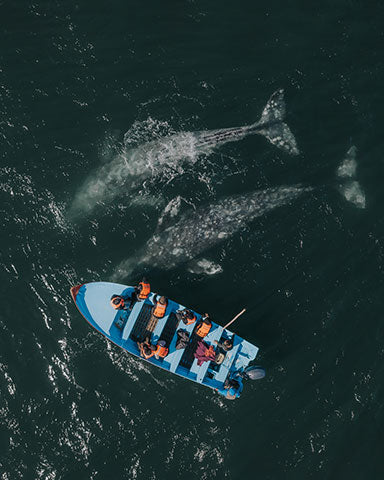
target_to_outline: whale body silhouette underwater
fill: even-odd
[[[175,168],[183,162],[195,163],[200,156],[208,154],[225,143],[238,141],[249,135],[259,134],[265,137],[274,145],[292,155],[299,154],[296,139],[285,121],[286,112],[283,89],[279,89],[272,94],[265,107],[259,120],[252,125],[206,131],[187,132],[171,135],[125,150],[111,162],[90,175],[75,197],[70,212],[90,213],[97,204],[113,200],[122,189],[133,188],[149,177],[158,174],[163,168]],[[151,266],[166,269],[174,268],[178,264],[196,259],[203,251],[241,231],[256,218],[261,216],[278,207],[291,203],[304,193],[312,191],[312,186],[295,185],[277,187],[226,197],[210,204],[187,212],[171,225],[165,228],[162,223],[169,209],[176,206],[181,197],[172,200],[159,220],[158,229],[141,250],[123,261],[115,269],[111,278],[115,280],[131,273],[136,267]],[[360,185],[356,180],[356,147],[352,145],[336,172],[340,180],[339,189],[346,199],[361,208],[365,208],[365,197]],[[212,273],[221,272],[220,267],[209,265]]]
[[[196,209],[191,209],[181,216],[169,226],[164,227],[163,215],[160,219],[159,231],[154,234],[140,251],[122,262],[115,268],[112,278],[117,279],[128,275],[133,272],[136,268],[155,267],[167,270],[173,268],[181,263],[185,263],[197,258],[201,253],[215,245],[229,238],[236,233],[245,229],[247,225],[256,219],[279,207],[290,204],[304,194],[315,190],[312,186],[295,185],[277,187],[225,197],[209,204]],[[359,208],[365,208],[365,195],[358,182],[355,178],[357,165],[356,159],[357,149],[353,145],[348,151],[338,168],[336,174],[339,180],[336,185],[346,200]],[[214,274],[223,271],[220,267],[205,259],[190,265],[190,272]],[[170,202],[165,209],[165,214],[170,212],[173,217],[180,203],[180,196]]]
[[[90,174],[74,197],[68,214],[73,218],[91,213],[97,205],[110,202],[119,196],[141,186],[146,179],[160,174],[166,170],[174,172],[180,171],[183,164],[194,164],[200,157],[208,155],[224,144],[241,140],[248,136],[257,134],[265,137],[274,145],[292,155],[297,155],[299,152],[295,138],[288,126],[284,121],[286,113],[284,98],[284,91],[280,89],[273,93],[266,105],[259,120],[253,124],[245,126],[212,130],[180,133],[163,137],[137,146],[125,148],[111,161]]]

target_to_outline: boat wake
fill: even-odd
[[[247,136],[257,134],[264,136],[273,144],[291,154],[299,154],[295,138],[284,120],[285,114],[284,90],[278,90],[272,95],[262,113],[260,120],[251,125],[239,127],[205,131],[175,133],[166,122],[159,122],[149,119],[143,124],[137,123],[124,135],[124,143],[119,152],[111,162],[102,166],[95,172],[91,173],[75,196],[69,214],[73,216],[89,213],[98,205],[110,202],[118,196],[136,189],[149,179],[155,177],[162,176],[168,181],[173,178],[184,173],[186,166],[194,165],[198,159],[209,155],[217,148],[229,142],[239,141]]]

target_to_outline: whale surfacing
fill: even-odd
[[[174,175],[183,173],[183,164],[193,165],[200,157],[208,155],[217,148],[224,144],[241,140],[247,136],[257,134],[264,136],[274,145],[293,155],[299,154],[295,138],[285,121],[285,110],[284,93],[282,88],[273,94],[267,103],[259,120],[251,125],[213,130],[190,132],[183,132],[166,136],[144,143],[133,148],[130,144],[122,148],[120,153],[111,161],[90,174],[76,194],[72,203],[69,214],[74,217],[80,214],[89,213],[99,204],[110,202],[120,195],[140,186],[146,179],[164,172],[170,172]]]
[[[202,207],[196,210],[192,210],[181,216],[179,220],[171,226],[154,235],[137,255],[122,262],[116,269],[112,277],[114,279],[122,278],[131,272],[136,266],[145,264],[149,266],[165,269],[170,269],[180,264],[191,260],[216,244],[225,240],[243,229],[256,218],[264,215],[276,208],[290,203],[304,193],[312,190],[312,188],[295,185],[295,186],[272,188],[224,198],[207,206]]]

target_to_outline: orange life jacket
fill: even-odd
[[[203,322],[197,327],[196,332],[196,334],[203,338],[208,334],[212,326],[212,324],[207,324]]]
[[[150,285],[149,283],[145,283],[141,282],[138,284],[142,286],[142,288],[138,296],[139,299],[141,300],[145,300],[148,296],[150,293]]]
[[[124,299],[121,297],[113,297],[115,298],[111,299],[111,302],[110,302],[113,308],[116,310],[123,308],[124,308],[125,304]]]
[[[155,356],[156,350],[151,350],[150,353],[146,353],[146,351],[143,346],[142,350],[143,356],[146,359],[148,359],[151,358],[154,354]]]
[[[165,315],[166,310],[167,306],[167,303],[163,304],[162,304],[158,302],[157,303],[153,312],[153,315],[158,318],[163,318]]]
[[[169,349],[166,347],[159,345],[157,345],[157,350],[156,348],[155,355],[156,355],[162,358],[166,357],[168,354]]]

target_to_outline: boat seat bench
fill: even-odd
[[[234,345],[232,349],[227,352],[224,360],[220,367],[218,372],[215,375],[215,380],[220,382],[224,382],[231,368],[231,367],[241,345],[241,344],[240,340],[238,343]]]
[[[187,326],[181,322],[175,333],[175,334],[169,349],[171,353],[167,358],[171,359],[170,360],[170,372],[175,373],[180,363],[182,357],[186,349],[175,349],[177,340],[177,333],[179,330],[183,330],[187,331],[190,335],[194,328],[196,324],[192,324]]]

